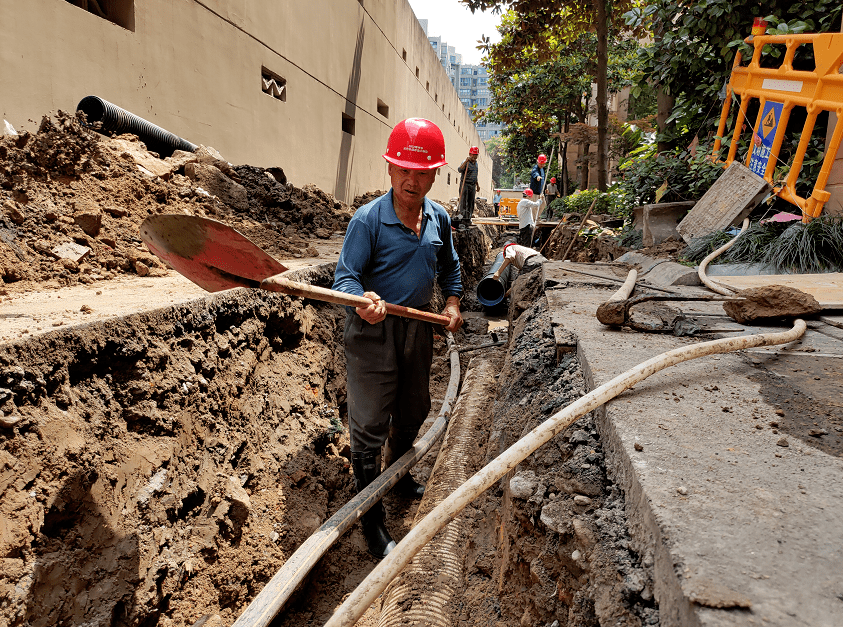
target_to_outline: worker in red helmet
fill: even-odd
[[[546,220],[551,220],[553,217],[553,210],[550,206],[553,201],[558,197],[558,190],[555,177],[551,177],[545,188],[545,198],[547,206],[545,217]]]
[[[359,208],[350,221],[335,272],[333,289],[369,298],[373,303],[366,307],[348,307],[344,331],[344,342],[347,365],[347,402],[352,466],[358,493],[375,480],[381,471],[381,449],[385,446],[386,466],[409,450],[431,407],[429,383],[433,352],[433,329],[430,323],[387,315],[384,302],[421,309],[429,308],[437,281],[446,302],[443,314],[450,319],[447,329],[455,332],[461,327],[460,301],[463,291],[460,276],[460,263],[453,244],[450,217],[443,207],[426,198],[440,167],[446,165],[444,139],[441,130],[432,122],[417,117],[400,121],[391,132],[384,157],[391,182],[390,192]],[[381,559],[396,546],[384,524],[385,513],[380,502],[360,518],[370,553]],[[406,497],[419,498],[425,489],[407,473],[395,488]]]
[[[519,244],[527,248],[532,246],[535,227],[541,207],[541,198],[534,195],[532,189],[528,188],[523,191],[523,198],[518,204],[516,208],[519,221]]]
[[[543,154],[539,154],[536,163],[531,170],[529,187],[537,197],[542,194],[542,187],[545,174],[545,168],[547,161],[547,157]]]
[[[476,192],[480,191],[478,179],[478,166],[477,161],[479,153],[479,148],[475,146],[470,147],[468,156],[458,168],[458,172],[462,175],[460,185],[460,197],[458,213],[460,217],[458,229],[462,231],[471,224],[471,220],[475,206],[475,202]]]

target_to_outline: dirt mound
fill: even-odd
[[[376,190],[378,191],[371,192],[355,197],[352,206],[356,209],[382,196],[388,192],[381,190]]]
[[[628,251],[625,247],[619,245],[613,236],[604,234],[593,237],[580,236],[575,239],[574,244],[567,256],[571,261],[578,262],[611,261]],[[567,249],[579,223],[578,222],[569,226],[565,225],[553,231],[542,252],[549,260],[561,260]]]
[[[122,273],[156,276],[166,272],[164,265],[145,248],[138,236],[139,225],[147,216],[159,213],[181,213],[211,217],[234,225],[274,255],[300,257],[314,253],[308,242],[316,238],[326,239],[345,229],[353,209],[312,185],[301,189],[278,181],[286,180],[280,168],[263,169],[252,166],[230,166],[212,149],[201,149],[197,154],[181,153],[162,161],[131,134],[108,139],[85,127],[80,118],[60,112],[55,118],[44,117],[38,131],[0,139],[0,279],[5,290],[23,291],[106,280]]]

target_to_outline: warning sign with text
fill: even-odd
[[[783,103],[767,101],[764,107],[761,118],[761,124],[757,134],[753,138],[753,149],[751,155],[749,166],[752,171],[763,177],[770,157],[775,133],[782,116],[783,107]]]

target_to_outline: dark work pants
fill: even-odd
[[[470,221],[473,215],[473,212],[475,208],[476,184],[472,183],[466,182],[463,191],[460,207],[460,214],[463,220]]]
[[[345,352],[347,363],[348,416],[351,452],[369,451],[379,453],[389,434],[391,418],[394,431],[405,435],[412,442],[431,409],[429,380],[433,354],[433,330],[430,323],[388,315],[383,322],[371,325],[354,313],[347,313],[344,333]]]
[[[519,245],[529,248],[533,248],[533,244],[532,240],[534,228],[531,224],[520,229],[519,234]]]

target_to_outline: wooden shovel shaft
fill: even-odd
[[[293,281],[279,275],[265,278],[261,283],[261,289],[283,293],[353,307],[368,307],[373,302],[368,298]],[[404,317],[447,326],[451,322],[447,316],[436,314],[385,302],[386,309],[388,314]]]

